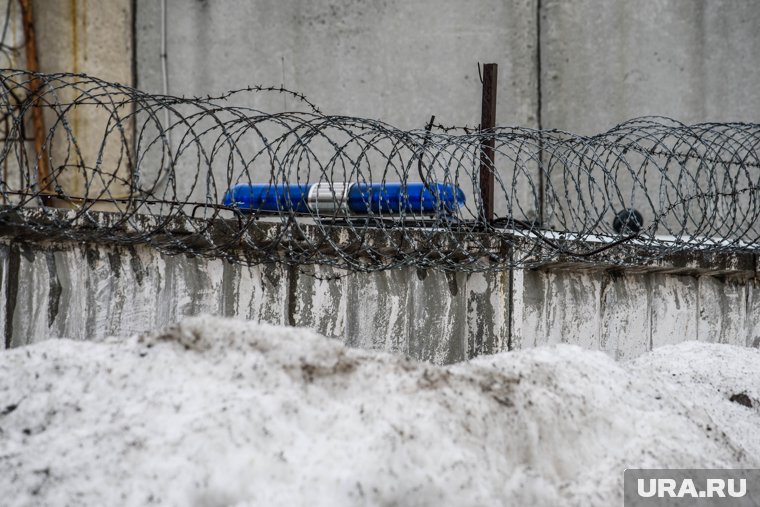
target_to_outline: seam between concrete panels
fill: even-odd
[[[536,126],[539,131],[543,128],[542,119],[542,63],[541,44],[542,40],[541,33],[542,29],[541,22],[542,0],[536,0],[536,85],[537,89],[536,100]],[[544,224],[544,200],[545,188],[543,165],[543,140],[539,136],[538,173],[538,203],[537,218],[540,224]]]

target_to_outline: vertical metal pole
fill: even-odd
[[[494,163],[495,139],[491,136],[481,138],[480,151],[480,188],[483,205],[483,218],[488,223],[492,223],[494,216]],[[496,124],[496,100],[498,65],[493,63],[483,65],[482,109],[481,116],[481,130],[486,130],[494,128]]]
[[[28,85],[29,95],[32,99],[32,119],[34,131],[34,139],[37,158],[37,181],[42,203],[47,206],[52,206],[52,199],[48,194],[48,188],[51,182],[48,165],[48,159],[44,144],[45,138],[44,120],[42,110],[39,105],[39,79],[32,76]],[[21,10],[27,63],[27,69],[32,73],[37,73],[39,69],[33,13],[31,0],[19,0]]]

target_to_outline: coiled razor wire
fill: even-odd
[[[650,261],[681,251],[730,252],[756,251],[760,245],[760,124],[708,123],[688,126],[666,118],[642,118],[628,121],[604,133],[588,137],[556,130],[502,127],[486,131],[431,125],[406,132],[377,120],[324,114],[303,96],[280,87],[250,87],[217,97],[189,98],[151,94],[81,74],[37,74],[16,70],[0,71],[3,140],[1,225],[42,237],[147,244],[166,252],[218,257],[245,263],[325,264],[351,270],[370,271],[409,266],[456,271],[486,271],[564,261],[621,265]],[[341,202],[347,184],[421,184],[432,191],[438,183],[462,190],[465,203],[455,208],[440,206],[432,213],[406,208],[351,214]],[[238,185],[266,184],[283,187],[319,183],[333,205],[299,210],[284,203],[278,210],[246,209],[238,204],[225,205],[224,194]],[[494,219],[486,220],[480,189],[481,146],[488,138],[494,141]],[[297,112],[263,112],[272,94],[287,94],[299,104]],[[32,135],[41,116],[44,138]]]

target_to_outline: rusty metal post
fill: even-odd
[[[495,139],[491,136],[481,139],[480,148],[480,188],[483,207],[483,218],[488,223],[492,223],[494,216],[494,163]],[[493,63],[483,65],[481,127],[481,131],[494,128],[496,124],[496,101],[498,65]]]
[[[49,188],[51,181],[48,164],[48,159],[45,147],[45,133],[43,113],[39,103],[39,90],[40,86],[38,77],[31,77],[28,87],[33,106],[31,111],[34,131],[34,139],[37,158],[37,178],[40,197],[44,205],[48,206],[52,205],[52,199],[49,194]],[[27,64],[27,69],[32,73],[39,72],[33,10],[31,0],[19,0],[21,9]]]

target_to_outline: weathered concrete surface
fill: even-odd
[[[407,268],[365,274],[321,266],[284,267],[272,265],[244,266],[217,259],[162,254],[146,246],[123,247],[74,243],[32,243],[8,240],[0,246],[0,327],[6,346],[17,346],[47,338],[95,339],[110,335],[123,336],[159,328],[187,316],[204,313],[309,327],[356,347],[392,352],[439,364],[461,361],[482,354],[557,343],[569,343],[604,351],[619,359],[633,358],[654,347],[691,339],[760,347],[760,289],[750,280],[739,281],[708,276],[574,269],[522,270],[466,274]]]
[[[184,317],[204,313],[232,316],[284,325],[287,279],[278,267],[266,266],[245,267],[218,260],[162,255],[146,247],[95,247],[78,244],[61,244],[31,247],[27,244],[12,243],[2,246],[0,257],[3,269],[2,279],[3,327],[6,345],[17,346],[45,337],[64,337],[76,339],[96,339],[111,335],[127,335],[161,327]]]
[[[514,298],[515,310],[514,328],[512,341],[515,348],[522,348],[570,342],[579,344],[592,349],[599,348],[599,318],[601,310],[601,275],[581,272],[545,272],[521,270],[515,272]]]
[[[303,93],[325,113],[379,119],[401,129],[423,129],[433,114],[439,124],[477,126],[480,120],[481,92],[477,63],[499,62],[498,117],[499,123],[537,127],[538,97],[536,0],[477,0],[469,2],[442,0],[364,2],[356,0],[230,0],[222,2],[167,0],[167,32],[168,92],[175,95],[204,96],[256,84],[280,86]],[[145,91],[164,93],[161,59],[161,3],[154,0],[136,1],[137,86]],[[318,138],[309,140],[309,150],[323,162],[350,154],[364,178],[401,179],[394,172],[401,169],[386,155],[399,147],[385,144],[360,156],[349,145],[342,154]],[[233,96],[228,103],[239,103],[267,111],[298,110],[305,107],[284,93]],[[250,132],[236,141],[242,155],[248,157],[263,150],[263,142]],[[269,164],[263,159],[249,165],[245,180],[269,180]],[[529,205],[531,190],[520,183],[517,192],[525,210],[519,218],[535,218],[537,206]],[[195,157],[190,153],[176,162],[188,171],[195,170]],[[475,202],[470,180],[464,176],[459,182],[471,202]],[[195,187],[191,199],[202,201],[210,189]],[[502,177],[511,182],[511,167],[502,160],[496,160],[504,166]],[[219,163],[218,181],[226,181],[227,164]],[[433,173],[442,174],[448,160],[438,160]],[[266,138],[275,139],[281,134],[262,126]],[[506,202],[496,202],[496,213],[506,214]],[[311,180],[321,177],[318,170],[310,174]],[[528,170],[537,180],[537,166]],[[341,132],[333,132],[333,139],[341,139]],[[472,171],[468,164],[460,172]]]
[[[512,237],[513,257],[530,263],[529,254],[546,259],[541,270],[505,269],[482,273],[451,273],[407,267],[365,274],[326,266],[275,266],[258,251],[266,245],[270,256],[279,252],[267,239],[282,232],[281,224],[261,223],[249,230],[249,246],[223,252],[258,263],[248,267],[219,259],[160,253],[156,248],[181,249],[183,245],[201,251],[205,244],[195,232],[203,225],[205,241],[223,238],[235,229],[236,221],[171,220],[155,230],[156,217],[134,216],[128,226],[112,229],[121,215],[94,211],[83,217],[70,210],[47,208],[3,209],[0,250],[0,312],[6,345],[11,346],[46,337],[98,338],[107,335],[123,335],[158,328],[189,315],[207,313],[309,327],[354,346],[400,353],[436,363],[448,363],[504,350],[564,342],[606,351],[618,358],[634,357],[654,347],[691,338],[752,345],[758,338],[758,290],[751,284],[758,279],[760,257],[749,252],[675,252],[655,260],[646,260],[657,252],[634,245],[619,248],[615,258],[628,268],[554,257],[521,237]],[[355,240],[343,226],[320,229],[314,224],[300,224],[301,238],[288,244],[292,247],[318,244],[320,238],[327,238],[345,252]],[[404,236],[405,250],[434,247],[447,254],[456,241],[434,242],[423,229],[409,229]],[[147,231],[155,231],[156,245],[114,246],[102,240],[106,230],[123,241],[143,241]],[[377,252],[388,250],[389,235],[380,233],[363,238]],[[492,234],[485,234],[476,241],[498,252],[508,247]],[[93,236],[93,225],[97,225],[102,234]]]
[[[519,271],[515,271],[513,338],[514,349],[554,343],[574,343],[586,348],[602,350],[619,359],[635,357],[652,348],[688,340],[710,341],[745,346],[760,346],[760,316],[756,299],[758,291],[753,281],[738,282],[709,276],[696,276],[655,273],[630,274],[560,270],[544,271]]]
[[[49,244],[10,242],[0,246],[1,329],[7,346],[17,346],[46,338],[96,339],[111,335],[127,335],[154,329],[174,322],[186,316],[207,313],[275,323],[309,327],[354,346],[394,352],[437,363],[449,363],[505,347],[508,322],[504,310],[507,294],[502,274],[447,274],[410,268],[369,274],[351,273],[326,267],[285,268],[271,265],[243,266],[216,259],[163,255],[145,246],[126,247],[65,243]]]
[[[351,346],[399,353],[440,364],[461,361],[480,354],[506,350],[509,330],[508,322],[508,272],[482,274],[448,273],[412,268],[405,268],[373,273],[355,273],[322,266],[311,266],[290,269],[292,293],[289,323],[312,328],[325,335],[340,338]]]
[[[2,68],[15,69],[21,69],[26,68],[26,55],[23,47],[24,39],[23,26],[20,6],[20,2],[10,1],[0,11],[0,25],[6,28],[4,41],[6,49],[0,53],[0,64]],[[28,178],[20,168],[19,159],[13,156],[5,156],[0,172],[0,189],[2,193],[1,199],[3,204],[20,202],[20,197],[5,192],[17,192],[25,188],[28,183]],[[12,122],[2,121],[0,125],[0,139],[8,139],[12,134]],[[25,153],[34,153],[34,142],[27,142],[23,148],[19,145],[19,150],[26,149]],[[12,103],[13,98],[5,93],[4,100]],[[24,100],[21,95],[19,99]],[[10,48],[20,48],[15,50]]]
[[[582,0],[541,0],[541,66],[542,126],[589,134],[603,131],[627,119],[647,115],[669,116],[687,123],[710,121],[759,121],[760,117],[760,97],[749,84],[760,80],[760,68],[757,64],[760,42],[756,28],[760,23],[760,3],[753,0],[660,0],[641,2]]]
[[[540,25],[541,124],[546,128],[556,128],[584,134],[596,134],[632,118],[650,115],[671,117],[685,123],[733,121],[760,122],[760,97],[749,84],[760,80],[760,67],[757,62],[760,46],[757,27],[760,23],[760,3],[752,0],[656,0],[639,2],[582,0],[541,0]],[[685,213],[697,217],[714,212],[726,218],[726,228],[716,219],[715,230],[699,230],[700,235],[723,237],[736,222],[731,213],[755,207],[750,194],[740,194],[738,207],[734,208],[736,197],[696,199],[661,216],[671,202],[718,190],[728,192],[757,185],[757,176],[729,167],[716,167],[712,178],[707,178],[697,162],[679,158],[653,157],[647,174],[644,157],[628,151],[625,163],[613,168],[615,160],[606,160],[607,166],[593,169],[589,175],[579,174],[580,185],[566,193],[566,184],[560,171],[546,177],[546,215],[550,217],[553,206],[566,211],[576,209],[577,192],[581,193],[584,201],[601,208],[608,197],[611,210],[605,222],[611,225],[615,211],[633,207],[642,213],[647,227],[658,216],[662,224],[657,232],[668,235],[667,224],[680,231]],[[621,192],[599,192],[593,197],[589,194],[587,181]],[[700,175],[694,181],[673,176],[681,172]],[[760,225],[748,223],[755,236],[760,232]],[[697,225],[688,223],[685,232],[696,233]],[[669,168],[660,174],[652,167]],[[563,225],[554,220],[547,222],[556,227]],[[605,172],[613,172],[613,178],[605,178]]]
[[[110,81],[114,81],[128,85],[132,83],[132,0],[110,0],[106,2],[91,0],[33,0],[38,53],[41,72],[60,72],[85,73]]]
[[[133,85],[132,0],[34,0],[34,9],[40,72],[53,73],[59,72],[84,73],[106,80],[129,85]],[[131,122],[124,121],[125,136],[121,138],[113,131],[106,141],[103,136],[107,129],[114,129],[115,118],[102,109],[89,106],[75,106],[66,111],[68,133],[61,124],[60,112],[48,110],[44,116],[46,129],[57,128],[46,149],[52,158],[52,168],[64,166],[69,167],[56,176],[56,183],[69,195],[103,198],[123,196],[129,188],[130,168],[125,160],[125,152],[132,149]],[[57,90],[55,100],[64,103],[72,101],[76,95],[75,89]],[[120,177],[121,181],[99,177],[95,169]],[[122,119],[132,112],[131,106],[116,108]],[[80,171],[76,166],[88,168]]]
[[[174,94],[205,95],[251,84],[280,85],[304,93],[326,113],[378,118],[405,129],[424,127],[433,113],[443,124],[478,124],[480,117],[480,85],[476,62],[499,62],[500,79],[498,119],[508,124],[536,125],[537,77],[535,64],[536,44],[536,0],[478,0],[471,2],[428,0],[409,2],[398,0],[367,2],[352,0],[231,0],[222,2],[167,0],[168,27],[167,44],[170,92]],[[137,75],[139,88],[162,93],[160,54],[160,1],[138,0],[136,5]],[[298,106],[281,95],[276,106],[287,110]]]

